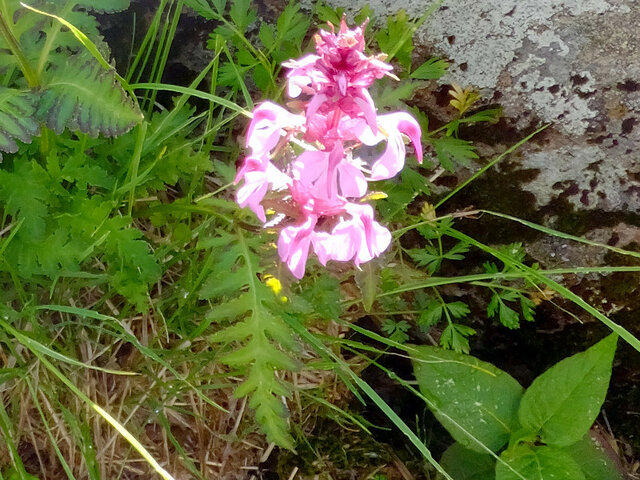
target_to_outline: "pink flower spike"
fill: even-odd
[[[304,116],[293,114],[276,104],[269,102],[264,102],[253,110],[253,117],[248,128],[246,136],[246,146],[252,150],[253,155],[257,155],[270,152],[277,144],[282,133],[282,129],[292,129],[300,127],[304,124]]]

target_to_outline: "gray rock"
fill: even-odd
[[[538,207],[542,208],[560,199],[570,208],[583,211],[636,212],[640,206],[640,35],[638,29],[640,2],[632,0],[448,0],[417,32],[413,42],[431,53],[449,58],[452,62],[451,70],[440,82],[475,86],[487,101],[503,105],[506,124],[523,133],[531,125],[551,123],[542,140],[532,142],[523,149],[514,170],[537,170],[539,174],[520,181],[522,189],[532,192]],[[345,6],[348,12],[355,12],[368,2],[381,18],[403,8],[412,16],[418,16],[433,3],[429,0],[353,0],[347,4],[343,0],[331,0],[329,4]],[[513,162],[509,166],[509,178],[513,177],[514,167]]]

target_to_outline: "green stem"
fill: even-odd
[[[34,88],[38,86],[39,82],[38,77],[27,60],[18,41],[15,37],[9,25],[1,12],[0,15],[0,33],[6,40],[10,50],[17,60],[21,70],[27,81],[29,87]]]

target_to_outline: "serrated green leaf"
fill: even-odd
[[[446,72],[449,67],[449,63],[443,59],[431,58],[425,62],[419,67],[411,73],[410,78],[422,80],[432,80],[441,78]]]
[[[440,344],[443,348],[455,350],[455,352],[468,354],[470,349],[469,344],[468,337],[476,333],[474,329],[465,325],[449,323],[441,335]]]
[[[470,310],[466,303],[459,301],[454,302],[446,304],[446,308],[453,317],[458,319],[466,317],[470,312]]]
[[[582,439],[597,417],[605,398],[611,374],[612,363],[617,343],[617,335],[612,334],[584,352],[579,353],[563,360],[552,367],[534,380],[523,396],[519,414],[521,424],[533,432],[538,432],[542,440],[548,445],[567,446]]]
[[[387,53],[396,52],[395,57],[405,70],[409,70],[411,66],[411,56],[413,49],[413,37],[404,35],[406,31],[412,27],[405,9],[401,9],[393,16],[389,16],[387,20],[387,28],[381,30],[376,34],[375,38],[382,52]]]
[[[109,137],[120,135],[129,130],[143,119],[142,115],[137,106],[125,92],[117,81],[113,70],[106,71],[92,58],[82,55],[69,57],[65,66],[51,71],[45,76],[44,87],[37,114],[47,125],[59,135],[66,128],[83,132],[95,137],[99,134]]]
[[[518,475],[499,461],[496,465],[496,480],[522,480],[522,476],[528,480],[586,480],[579,466],[568,453],[556,448],[547,446],[530,447],[523,444],[502,453],[500,457],[513,469],[521,475]]]
[[[386,82],[378,82],[371,87],[371,95],[374,100],[375,104],[378,109],[391,108],[396,109],[406,107],[402,101],[410,98],[417,87],[416,82],[399,82],[395,80],[388,79]]]
[[[457,162],[464,166],[470,165],[470,160],[479,158],[472,143],[468,141],[463,140],[452,137],[444,136],[445,137],[435,138],[431,140],[439,161],[443,168],[451,172],[455,171],[453,161]]]
[[[501,300],[499,307],[499,319],[502,324],[506,327],[510,329],[514,329],[519,328],[519,321],[520,319],[518,313],[509,307],[503,302]]]
[[[418,323],[422,329],[428,330],[432,326],[437,324],[441,319],[444,311],[442,303],[436,300],[429,301],[427,308],[419,316]]]
[[[495,452],[507,443],[510,435],[517,427],[517,410],[523,390],[517,381],[505,372],[488,363],[479,360],[473,357],[452,351],[434,347],[418,346],[412,358],[416,378],[421,392],[435,403],[437,409],[433,409],[433,413],[454,438],[466,448],[482,453],[486,451],[477,442]]]
[[[129,8],[130,0],[76,0],[77,5],[84,8],[102,13],[111,13],[123,11]]]
[[[233,4],[229,11],[229,15],[232,20],[238,29],[242,34],[245,33],[249,25],[254,22],[257,17],[257,13],[250,0],[233,0]]]
[[[439,463],[450,476],[456,480],[495,480],[495,461],[489,454],[483,454],[464,448],[460,443],[453,443],[444,453]],[[444,478],[440,474],[436,480],[441,480]]]
[[[14,153],[18,151],[18,147],[16,139],[25,143],[31,143],[32,137],[38,135],[40,128],[35,116],[38,95],[30,91],[19,90],[0,87],[0,162],[2,159],[2,152],[9,153]]]
[[[274,47],[275,43],[275,30],[274,26],[269,24],[263,23],[260,28],[258,36],[264,47],[268,50]]]
[[[224,10],[226,2],[225,1],[219,2],[210,2],[207,0],[184,0],[185,5],[191,8],[197,13],[204,18],[210,20],[218,17]]]

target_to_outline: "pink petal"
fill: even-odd
[[[302,225],[287,227],[281,230],[278,242],[278,252],[282,261],[286,263],[292,274],[299,279],[304,276],[311,241],[311,237],[316,221],[315,217],[309,216]]]
[[[365,195],[368,187],[368,183],[361,170],[357,167],[343,160],[337,169],[338,177],[338,181],[340,192],[343,197],[348,197],[359,198]]]
[[[292,114],[285,109],[271,102],[264,102],[253,111],[253,117],[249,125],[246,136],[246,146],[252,149],[252,153],[257,156],[262,153],[269,152],[276,146],[279,140],[283,129],[287,128],[292,129],[300,126],[304,124],[304,118],[299,115]]]

